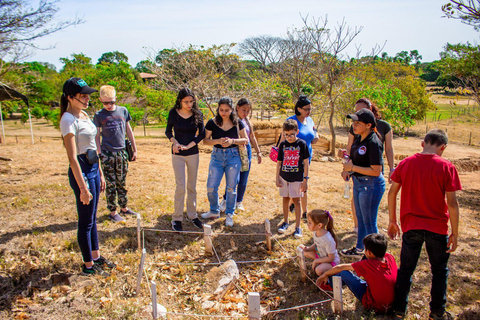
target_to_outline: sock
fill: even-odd
[[[98,261],[100,259],[100,255],[98,258],[94,258],[93,261]]]

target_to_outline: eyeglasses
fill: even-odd
[[[105,101],[107,102],[102,101],[102,104],[105,105],[115,105],[116,103],[116,101]]]
[[[295,132],[294,134],[284,134],[286,138],[295,137],[296,136]]]

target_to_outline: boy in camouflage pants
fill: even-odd
[[[107,208],[110,212],[109,219],[118,223],[124,223],[125,219],[118,214],[116,210],[116,201],[118,195],[118,204],[121,208],[120,213],[125,214],[137,214],[127,207],[127,201],[126,178],[128,171],[128,155],[125,148],[125,134],[127,135],[132,144],[134,152],[133,160],[136,160],[137,150],[135,140],[132,129],[130,125],[131,116],[126,108],[116,105],[116,94],[114,86],[102,86],[100,89],[100,100],[105,107],[94,115],[94,122],[97,128],[96,141],[106,183],[106,192]],[[100,145],[100,135],[102,140]]]

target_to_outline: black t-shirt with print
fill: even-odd
[[[385,138],[387,134],[391,131],[391,127],[389,123],[383,120],[376,119],[376,129],[377,131],[380,135],[380,139],[382,143],[385,143]],[[353,126],[351,126],[349,130],[349,133],[354,136],[355,136],[353,129]]]
[[[225,131],[218,126],[215,122],[214,119],[210,119],[207,123],[205,127],[205,129],[211,131],[212,133],[211,138],[214,139],[218,139],[226,137],[235,139],[239,139],[240,138],[238,130],[236,125],[229,129],[230,130]],[[221,144],[217,144],[213,147],[224,149],[237,147],[236,143],[232,145],[228,147],[224,147],[223,148]],[[238,122],[238,126],[240,131],[244,128],[243,122],[239,121]]]
[[[362,142],[360,134],[356,136],[351,148],[351,158],[354,165],[362,167],[369,167],[372,165],[383,165],[383,145],[375,132],[371,132]],[[356,172],[352,173],[357,176],[363,176],[365,175]]]
[[[289,182],[303,181],[304,175],[304,160],[310,158],[310,153],[308,149],[307,145],[305,141],[301,139],[297,139],[294,143],[290,143],[286,140],[280,144],[279,149],[277,161],[281,161],[280,175],[283,179]]]

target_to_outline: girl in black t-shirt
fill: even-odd
[[[202,218],[218,218],[220,214],[218,192],[218,188],[224,173],[226,178],[226,187],[227,191],[226,200],[226,208],[225,212],[226,216],[225,225],[231,227],[233,226],[233,215],[235,210],[237,181],[241,166],[241,162],[238,145],[246,145],[248,141],[243,123],[239,121],[236,115],[233,111],[233,103],[230,98],[224,97],[219,100],[216,116],[207,122],[205,129],[206,134],[204,144],[214,146],[212,151],[207,182],[207,193],[210,204],[210,210],[202,215]]]
[[[353,197],[356,215],[358,222],[358,234],[356,246],[348,250],[342,250],[341,254],[345,256],[357,257],[361,257],[364,252],[363,238],[369,234],[374,233],[378,233],[377,220],[378,210],[381,199],[385,190],[385,180],[382,173],[383,159],[382,155],[383,151],[383,145],[374,129],[376,125],[376,120],[374,115],[369,109],[362,109],[346,117],[353,119],[353,128],[355,135],[355,139],[352,145],[350,155],[350,160],[344,164],[344,169],[342,176],[347,181],[350,175],[353,180]]]
[[[184,88],[179,91],[175,105],[169,112],[165,133],[167,137],[172,143],[172,165],[174,170],[176,183],[175,196],[175,211],[172,217],[172,228],[176,231],[183,231],[182,226],[183,214],[185,199],[185,187],[187,187],[187,216],[197,228],[202,228],[203,224],[198,218],[196,207],[196,186],[199,163],[199,155],[198,144],[204,139],[205,135],[203,116],[196,103],[196,99],[194,94],[189,88]],[[187,186],[185,183],[185,168],[187,168]]]

